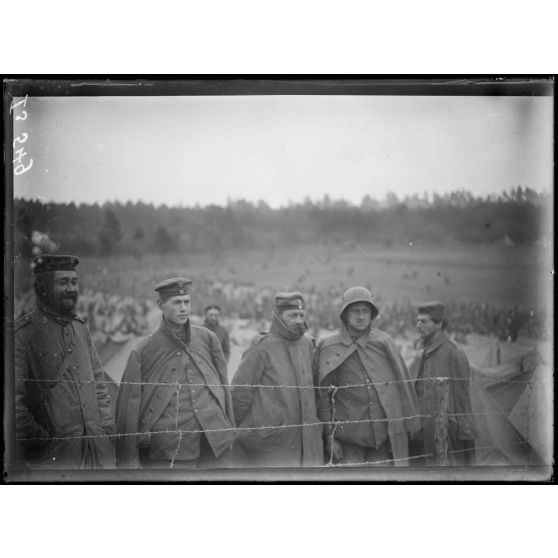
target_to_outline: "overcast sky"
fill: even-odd
[[[519,184],[539,191],[552,190],[553,132],[552,97],[283,96],[121,97],[28,98],[26,120],[15,122],[14,135],[27,132],[26,154],[33,159],[33,168],[14,179],[14,196],[66,202],[142,201],[168,205],[223,204],[229,199],[263,200],[275,207],[309,198],[316,200],[326,195],[359,203],[365,194],[381,200],[389,190],[401,196],[424,191],[441,193],[464,188],[476,194],[498,193]]]

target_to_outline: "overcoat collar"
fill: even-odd
[[[68,315],[63,315],[57,312],[52,309],[39,299],[38,298],[36,303],[38,311],[43,314],[54,320],[64,326],[68,324],[73,320],[83,322],[76,314]]]
[[[350,346],[356,343],[358,345],[362,348],[365,348],[369,339],[370,335],[371,328],[370,327],[359,337],[355,341],[350,335],[347,326],[342,322],[340,329],[341,342],[346,346]]]
[[[181,339],[170,327],[164,317],[162,317],[161,322],[159,329],[160,331],[180,346],[184,348],[190,345],[191,339],[191,329],[190,320],[188,320],[184,326],[184,328],[186,335],[186,342]]]
[[[449,337],[445,331],[438,331],[425,345],[423,342],[422,346],[424,351],[425,357],[431,354],[448,341]]]

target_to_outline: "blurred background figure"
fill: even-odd
[[[230,342],[228,332],[219,322],[221,314],[221,308],[217,305],[213,304],[206,307],[204,312],[205,314],[204,326],[215,333],[221,345],[227,363],[229,362],[230,354]]]

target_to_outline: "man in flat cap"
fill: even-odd
[[[228,332],[219,322],[221,314],[221,309],[217,304],[213,304],[206,307],[204,312],[205,314],[204,327],[214,332],[219,340],[222,349],[227,363],[228,363],[230,356],[230,344]]]
[[[277,293],[270,332],[259,334],[244,354],[233,380],[233,405],[238,428],[238,435],[234,451],[236,465],[250,467],[291,467],[318,466],[323,464],[323,450],[321,430],[316,414],[315,391],[313,386],[312,363],[314,343],[312,339],[304,335],[308,328],[305,321],[305,300],[299,292]]]
[[[15,337],[16,453],[29,468],[109,468],[115,466],[114,440],[110,436],[115,434],[115,424],[104,371],[87,326],[74,312],[79,294],[78,276],[75,269],[79,262],[77,256],[44,255],[34,258],[34,287],[36,295],[36,308],[15,323]]]
[[[340,314],[341,322],[340,332],[321,341],[318,346],[316,357],[319,392],[318,415],[324,426],[324,436],[327,458],[334,463],[345,465],[378,466],[404,466],[409,464],[409,437],[419,431],[420,423],[417,417],[416,401],[406,366],[391,336],[372,327],[372,322],[379,313],[370,291],[363,287],[352,287],[343,294]]]
[[[422,354],[411,367],[416,378],[415,385],[419,409],[422,417],[422,433],[416,454],[429,456],[425,458],[426,464],[437,465],[434,418],[438,410],[438,403],[434,378],[441,377],[449,379],[448,436],[448,456],[450,465],[472,465],[474,460],[474,440],[476,436],[475,424],[472,415],[469,388],[471,373],[467,358],[463,350],[450,340],[446,332],[447,324],[445,307],[440,301],[432,301],[418,305],[416,322],[421,341]]]
[[[117,403],[117,429],[120,436],[117,445],[117,462],[121,468],[216,468],[228,466],[231,446],[235,435],[230,390],[227,380],[226,362],[219,342],[214,333],[205,328],[190,323],[191,302],[190,293],[190,279],[172,278],[157,284],[155,288],[158,295],[157,303],[162,312],[162,320],[159,328],[151,335],[141,340],[130,356],[120,385]]]

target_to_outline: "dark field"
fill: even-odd
[[[462,245],[430,247],[412,245],[393,247],[363,245],[336,247],[312,246],[297,246],[286,250],[225,252],[221,254],[150,255],[138,259],[131,256],[115,256],[104,258],[83,258],[79,267],[82,286],[110,294],[129,295],[140,298],[153,298],[153,283],[166,277],[178,275],[189,277],[195,281],[193,288],[195,302],[195,284],[205,281],[252,285],[273,290],[297,289],[305,293],[314,292],[336,296],[351,285],[367,285],[379,299],[391,302],[406,300],[416,301],[432,298],[443,300],[485,302],[505,307],[542,307],[550,304],[552,259],[550,248],[540,247],[516,247],[477,245],[471,246]]]

